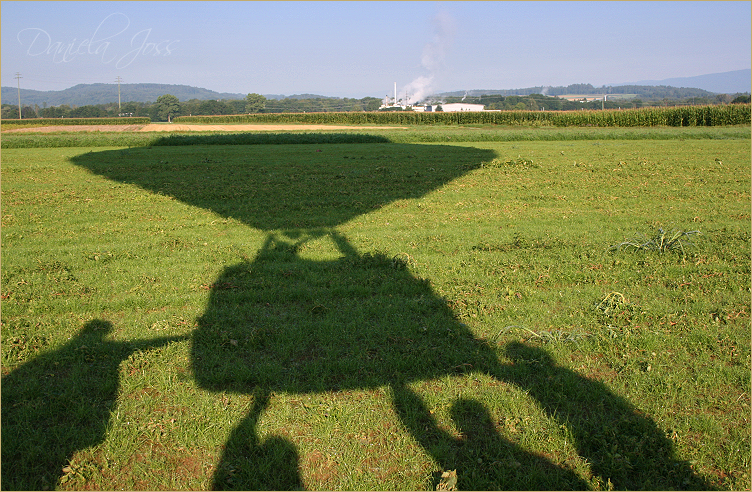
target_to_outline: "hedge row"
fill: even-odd
[[[73,125],[128,125],[147,124],[151,122],[150,117],[117,117],[113,118],[44,118],[22,119],[3,119],[1,123],[4,126],[50,126]]]

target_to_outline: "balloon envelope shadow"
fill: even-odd
[[[187,146],[169,145],[85,153],[71,158],[72,162],[94,173],[119,182],[133,184],[152,192],[173,197],[184,203],[209,210],[224,217],[235,219],[262,231],[282,230],[307,230],[334,227],[385,206],[396,200],[419,198],[476,168],[496,155],[491,151],[472,147],[384,143],[383,137],[373,137],[358,145],[246,145],[242,146],[210,145],[217,136],[190,136],[195,145]],[[337,135],[325,134],[324,143]]]

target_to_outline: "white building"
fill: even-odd
[[[446,112],[473,111],[484,111],[485,106],[482,104],[453,103],[452,103],[442,104],[440,105],[443,111]]]

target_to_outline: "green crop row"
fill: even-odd
[[[115,118],[49,118],[19,119],[3,119],[1,123],[3,127],[13,126],[14,127],[34,126],[85,125],[128,125],[147,124],[151,122],[150,117],[119,117]]]
[[[269,123],[335,124],[432,125],[490,124],[520,126],[553,126],[557,127],[576,126],[633,127],[662,126],[718,126],[750,124],[751,115],[749,103],[732,105],[626,109],[621,110],[555,111],[495,111],[473,112],[380,112],[292,113],[254,114],[217,116],[183,116],[175,118],[176,123],[218,124]]]
[[[458,126],[414,126],[408,129],[370,129],[365,131],[356,127],[351,130],[323,130],[315,132],[305,131],[305,126],[298,131],[271,132],[267,131],[205,132],[183,132],[166,135],[161,132],[71,132],[49,133],[9,133],[2,136],[2,149],[72,147],[134,147],[192,145],[312,144],[335,143],[375,143],[379,142],[408,143],[557,141],[601,140],[750,140],[751,136],[748,128],[741,126],[711,127],[593,127],[545,128],[521,127],[511,130],[507,127],[465,128]]]

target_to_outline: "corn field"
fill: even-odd
[[[485,124],[512,126],[541,127],[651,127],[655,126],[686,127],[745,125],[751,124],[751,104],[727,105],[689,106],[664,108],[648,108],[613,110],[554,111],[497,111],[475,112],[338,112],[316,113],[263,113],[257,114],[213,116],[179,116],[172,120],[177,123],[211,124],[258,123],[342,124],[351,125],[368,124],[391,125],[452,125]],[[16,119],[1,120],[4,127],[63,125],[133,125],[150,123],[149,117],[129,117],[125,118],[44,118],[20,120]]]
[[[749,125],[751,121],[750,103],[729,105],[626,109],[619,110],[555,111],[502,111],[472,112],[342,112],[314,113],[281,113],[216,116],[177,116],[173,121],[177,123],[215,124],[254,123],[353,124],[414,125],[444,125],[489,124],[512,126],[538,126],[561,127],[573,126],[628,127],[670,126],[674,127],[699,126]]]

